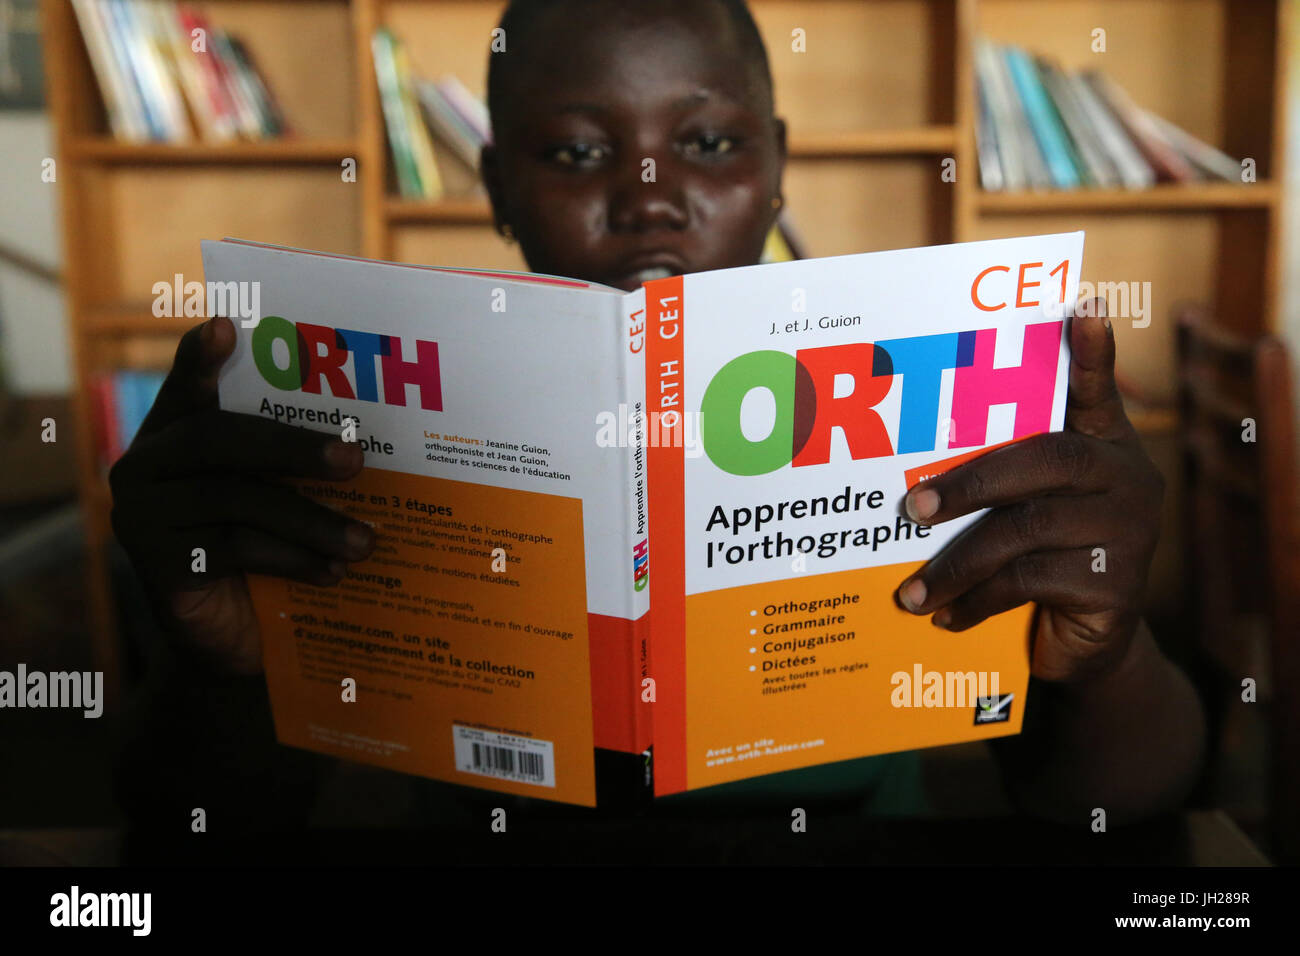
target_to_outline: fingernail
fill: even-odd
[[[948,608],[944,608],[936,612],[932,619],[932,624],[936,627],[942,629],[948,629],[952,621],[952,616],[951,612]]]
[[[915,521],[925,521],[935,514],[939,508],[940,498],[938,493],[930,489],[926,489],[919,491],[914,491],[907,496],[905,506],[908,515]]]
[[[354,560],[359,560],[363,558],[370,552],[373,541],[373,533],[369,527],[360,523],[351,523],[345,529],[345,545],[349,555]]]
[[[904,584],[900,590],[900,599],[906,608],[913,613],[918,613],[920,608],[924,604],[927,594],[927,589],[923,580],[919,578],[914,578]]]
[[[1104,327],[1108,330],[1112,330],[1112,325],[1110,319],[1107,317],[1103,317],[1103,321]]]
[[[339,439],[333,439],[324,446],[323,455],[327,463],[332,467],[338,470],[349,470],[355,467],[357,454],[360,447],[354,443],[344,442]]]

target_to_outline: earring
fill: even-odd
[[[780,196],[776,196],[771,199],[771,207],[778,210],[782,208],[783,204],[783,198]]]
[[[512,227],[507,223],[502,223],[499,229],[501,235],[508,244],[514,242],[515,238]]]

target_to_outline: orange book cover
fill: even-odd
[[[960,633],[948,633],[897,607],[893,595],[902,581],[979,516],[927,527],[911,522],[901,507],[909,486],[999,443],[1063,427],[1068,379],[1067,303],[1075,301],[1084,235],[1074,233],[803,261],[667,278],[646,284],[651,540],[653,557],[651,672],[655,680],[655,794],[662,795],[823,763],[1019,732],[1028,680],[1028,605]]]
[[[219,382],[222,408],[336,433],[363,446],[367,468],[348,483],[298,481],[301,493],[371,525],[379,541],[371,558],[351,565],[337,587],[318,587],[274,577],[250,576],[277,736],[282,743],[468,786],[581,805],[596,805],[600,767],[614,775],[609,792],[645,793],[643,754],[649,746],[648,706],[636,694],[646,656],[644,456],[635,443],[640,361],[629,349],[630,299],[620,291],[557,278],[406,266],[228,240],[203,244],[208,297],[239,306],[238,342]]]

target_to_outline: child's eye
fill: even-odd
[[[687,142],[683,148],[686,155],[702,155],[707,154],[716,155],[726,153],[735,148],[737,141],[732,137],[709,133],[705,133]]]
[[[589,166],[600,162],[607,158],[609,152],[608,148],[600,145],[583,143],[574,143],[556,147],[547,151],[546,158],[550,161],[564,166],[575,167]]]

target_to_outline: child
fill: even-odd
[[[1125,416],[1113,379],[1114,339],[1109,321],[1094,314],[1073,320],[1069,405],[1064,433],[1033,437],[932,479],[910,492],[905,507],[915,521],[934,524],[989,506],[991,513],[898,588],[902,606],[956,632],[1025,602],[1037,603],[1032,639],[1033,685],[1022,735],[994,742],[1009,795],[1020,807],[1083,826],[1100,806],[1113,823],[1174,806],[1189,791],[1205,742],[1202,711],[1189,683],[1159,651],[1138,613],[1158,527],[1163,484]],[[491,55],[488,86],[495,144],[483,150],[482,167],[499,231],[517,241],[531,269],[632,289],[655,276],[755,264],[780,207],[786,127],[773,113],[772,85],[763,43],[743,0],[666,0],[653,4],[604,0],[515,0],[503,17],[507,51]],[[186,333],[160,396],[130,450],[112,470],[113,526],[183,651],[245,674],[260,669],[259,636],[243,575],[251,571],[328,586],[374,547],[372,531],[271,481],[279,475],[346,480],[362,469],[362,451],[330,435],[216,410],[216,374],[235,342],[232,323],[218,317]],[[701,801],[798,805],[837,793],[868,809],[902,813],[920,807],[914,757],[895,755],[795,771],[672,798],[664,806],[698,807]],[[190,551],[207,548],[208,572],[190,572]],[[1096,547],[1106,549],[1107,573],[1092,573]],[[646,158],[655,160],[654,177],[643,176]]]

